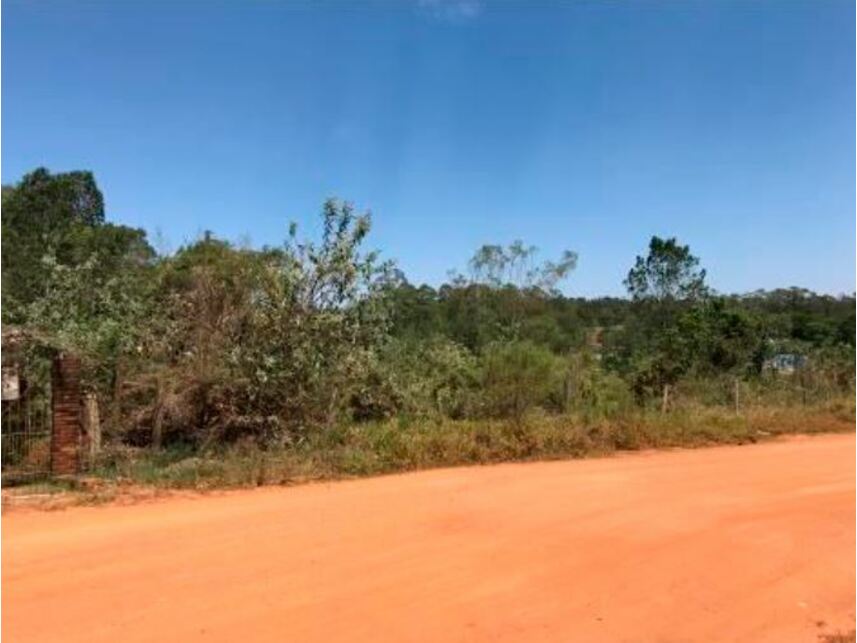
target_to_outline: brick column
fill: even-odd
[[[51,473],[55,475],[75,475],[79,469],[79,454],[81,430],[80,410],[81,404],[80,384],[79,380],[80,366],[79,358],[61,352],[53,359],[51,388],[52,398]]]

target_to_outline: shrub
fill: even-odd
[[[634,402],[631,391],[625,382],[618,375],[605,371],[598,360],[588,351],[571,354],[566,363],[565,388],[562,407],[569,411],[577,411],[590,420],[614,417],[630,410]]]
[[[535,406],[548,404],[552,396],[556,399],[562,376],[560,362],[549,350],[527,341],[517,341],[508,343],[496,343],[489,346],[482,357],[482,397],[485,411],[489,416],[512,418],[516,423],[520,423],[526,413]]]

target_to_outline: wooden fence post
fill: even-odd
[[[100,417],[97,396],[91,392],[84,395],[82,410],[82,421],[84,434],[86,438],[86,450],[89,463],[91,464],[100,451],[101,447],[101,434]]]
[[[736,379],[734,385],[734,399],[735,411],[736,415],[740,414],[740,379]]]
[[[564,410],[567,414],[570,411],[572,402],[573,394],[573,386],[571,373],[567,373],[565,378],[564,387]]]

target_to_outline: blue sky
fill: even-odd
[[[715,288],[729,292],[797,285],[831,293],[852,292],[855,284],[855,10],[852,2],[779,0],[626,2],[615,0],[548,2],[406,0],[383,2],[28,2],[4,0],[2,16],[2,181],[9,184],[34,167],[93,170],[105,195],[109,219],[157,232],[172,250],[206,229],[235,240],[276,245],[293,219],[312,233],[322,199],[336,194],[374,212],[372,244],[397,261],[413,282],[441,283],[449,268],[462,268],[478,244],[524,239],[550,258],[566,247],[578,251],[581,262],[564,289],[571,295],[622,294],[621,280],[652,234],[677,236],[702,258]]]

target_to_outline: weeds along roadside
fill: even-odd
[[[854,431],[854,399],[842,398],[807,408],[754,408],[740,415],[722,408],[683,409],[665,415],[655,411],[641,411],[614,418],[588,421],[579,414],[548,415],[542,412],[531,412],[519,422],[506,419],[486,420],[390,420],[340,426],[319,433],[300,444],[287,447],[262,448],[250,440],[201,452],[176,446],[156,451],[115,446],[104,451],[91,474],[108,483],[122,482],[154,487],[196,489],[233,488],[364,476],[420,470],[428,468],[519,461],[594,457],[621,451],[654,448],[689,447],[751,443],[783,435]]]

